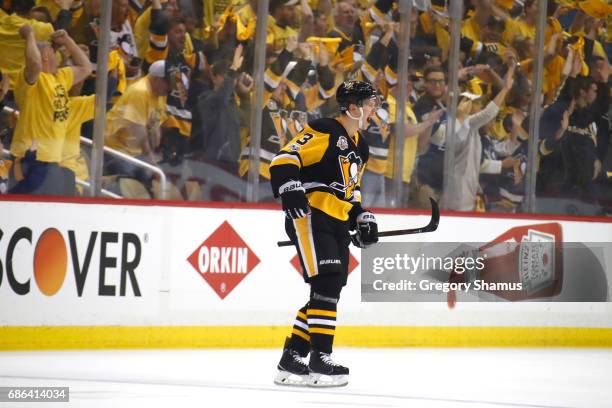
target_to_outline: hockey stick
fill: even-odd
[[[438,204],[434,199],[430,197],[429,199],[431,204],[431,217],[430,221],[426,226],[418,228],[398,230],[383,231],[378,233],[378,237],[383,237],[416,234],[436,231],[439,224],[440,214]],[[280,241],[276,243],[280,247],[291,246],[294,244],[290,241]]]

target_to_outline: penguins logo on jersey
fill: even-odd
[[[358,183],[360,174],[363,164],[362,160],[355,152],[351,151],[345,156],[342,155],[338,156],[339,164],[343,181],[341,182],[343,183],[335,182],[329,186],[333,189],[344,193],[347,200],[352,198],[354,190]]]
[[[189,86],[189,80],[186,71],[188,72],[190,70],[186,67],[171,67],[169,70],[168,75],[170,79],[171,88],[170,93],[175,98],[180,101],[182,107],[185,107],[187,101]]]
[[[268,141],[272,143],[277,144],[281,147],[285,144],[285,134],[287,130],[287,126],[286,122],[282,117],[278,111],[270,111],[269,114],[273,124],[274,128],[274,133],[268,137]]]

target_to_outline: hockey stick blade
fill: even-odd
[[[383,237],[405,235],[424,233],[436,231],[438,227],[440,218],[440,214],[438,204],[434,199],[430,197],[429,199],[431,204],[431,215],[430,222],[426,226],[418,228],[398,230],[384,231],[378,233],[378,237]],[[276,243],[280,247],[291,246],[294,244],[290,241],[280,241]]]
[[[430,232],[437,230],[439,223],[440,216],[438,204],[434,199],[430,197],[431,211],[431,215],[430,222],[426,226],[412,229],[396,230],[387,231],[379,232],[377,236],[381,237],[404,235],[416,234]]]

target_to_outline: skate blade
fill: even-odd
[[[308,380],[308,386],[313,387],[337,387],[346,386],[348,383],[348,375],[333,375],[333,376],[322,374],[314,373],[310,373]]]
[[[274,383],[278,385],[289,386],[307,386],[308,382],[309,374],[304,375],[300,375],[281,370],[280,369],[277,375],[274,380]]]

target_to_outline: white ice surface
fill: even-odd
[[[417,408],[512,407],[524,408],[535,407],[612,407],[612,350],[563,349],[381,349],[339,348],[334,353],[335,360],[350,367],[351,372],[349,385],[343,388],[319,389],[275,386],[273,381],[280,352],[276,350],[144,350],[39,352],[0,352],[0,386],[70,386],[70,403],[0,403],[0,408],[5,406],[26,407],[181,407],[266,407],[298,408],[309,407],[413,407]]]

